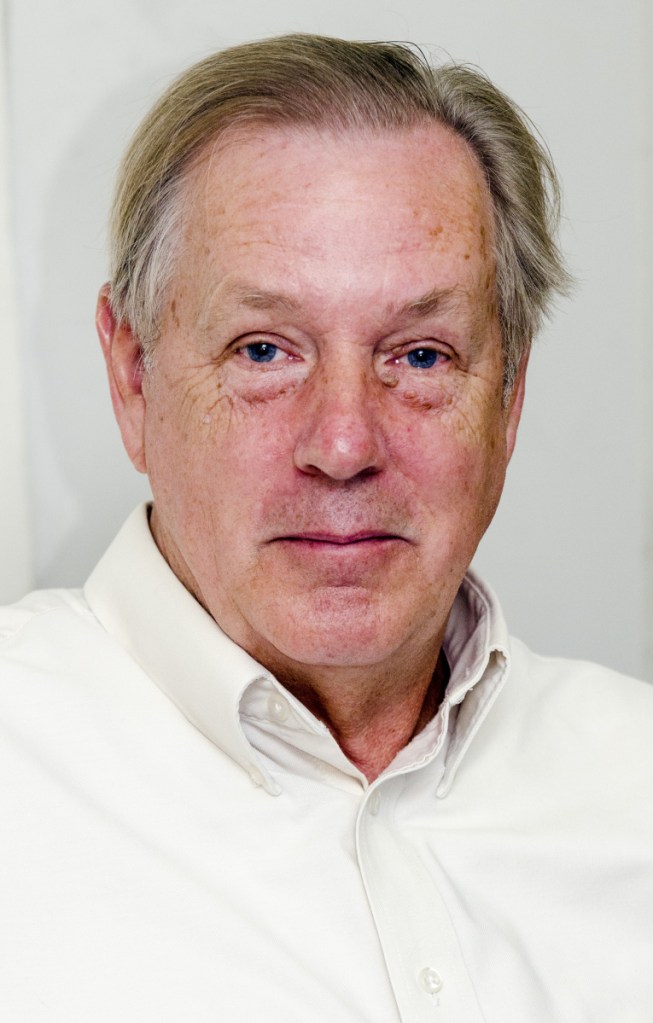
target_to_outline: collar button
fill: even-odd
[[[369,797],[367,804],[367,808],[370,815],[375,816],[379,813],[381,802],[381,798],[379,790],[375,789]]]
[[[290,709],[287,701],[278,695],[270,697],[268,701],[268,711],[271,718],[280,723],[285,722],[290,715]]]

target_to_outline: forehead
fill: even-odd
[[[240,274],[275,278],[260,285],[284,283],[286,289],[313,287],[317,292],[346,293],[358,287],[410,290],[418,294],[437,288],[476,287],[482,278],[486,289],[492,266],[492,208],[482,170],[469,146],[447,127],[433,125],[384,133],[345,132],[251,127],[206,146],[189,171],[185,186],[185,211],[180,270],[196,286]]]

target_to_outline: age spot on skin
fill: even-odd
[[[484,224],[480,224],[480,238],[479,251],[482,258],[485,259],[487,254],[486,237],[486,232]]]
[[[242,401],[249,405],[258,406],[273,401],[292,393],[297,389],[297,384],[291,384],[275,389],[273,393],[262,394],[242,395]]]
[[[413,391],[405,391],[402,396],[405,402],[412,407],[420,410],[429,411],[442,407],[442,401],[437,401],[430,397],[425,396]]]

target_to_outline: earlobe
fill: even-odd
[[[104,284],[99,293],[96,312],[96,326],[105,361],[114,413],[119,426],[126,451],[135,468],[141,472],[146,473],[146,457],[144,440],[146,404],[142,388],[143,373],[141,344],[128,323],[117,321],[110,304],[110,284]]]

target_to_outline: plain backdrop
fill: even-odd
[[[0,184],[0,247],[6,285],[3,293],[0,479],[4,480],[0,546],[2,598],[14,599],[26,584],[79,586],[133,505],[148,495],[147,484],[130,468],[114,424],[93,324],[96,291],[106,276],[105,226],[115,168],[128,137],[147,108],[175,74],[210,51],[239,41],[292,31],[310,31],[354,38],[414,40],[438,59],[450,57],[478,65],[521,104],[540,129],[554,156],[564,187],[563,247],[578,284],[573,300],[561,303],[533,353],[523,425],[501,508],[475,560],[504,603],[511,630],[542,652],[600,660],[623,671],[651,678],[653,585],[652,464],[653,409],[651,200],[652,78],[647,59],[653,40],[649,0],[473,0],[385,3],[374,0],[331,0],[327,3],[185,0],[184,4],[152,0],[4,0],[5,129]]]

